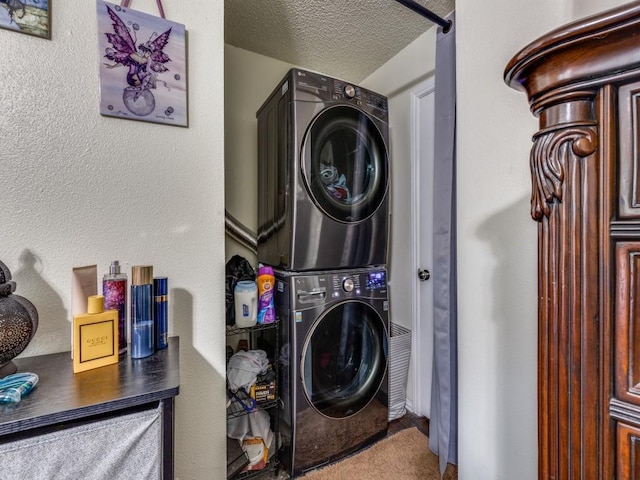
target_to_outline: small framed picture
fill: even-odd
[[[0,28],[8,29],[27,34],[49,39],[51,38],[50,23],[50,11],[49,6],[50,0],[0,0]]]
[[[102,115],[142,121],[188,127],[187,104],[186,52],[186,34],[184,25],[115,4],[97,0],[97,4],[100,92],[100,111]]]

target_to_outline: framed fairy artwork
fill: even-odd
[[[186,58],[186,33],[184,25],[128,8],[129,1],[119,5],[97,0],[98,42],[100,61],[99,75],[100,79],[100,113],[105,116],[188,127]],[[162,17],[164,12],[158,2]]]
[[[49,0],[0,0],[0,28],[11,30],[36,36],[48,39],[51,38]]]

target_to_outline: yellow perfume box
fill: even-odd
[[[93,295],[88,297],[87,313],[74,316],[73,321],[73,372],[77,373],[96,368],[117,363],[119,350],[118,341],[118,314],[117,310],[104,311],[104,297],[100,295]]]

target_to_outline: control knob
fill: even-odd
[[[352,278],[347,278],[343,280],[342,287],[345,292],[349,292],[353,291],[354,287],[354,282]]]
[[[344,87],[344,94],[348,99],[352,99],[355,95],[356,92],[354,86],[353,86],[349,84]]]

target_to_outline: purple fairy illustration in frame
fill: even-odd
[[[51,38],[50,25],[50,17],[49,0],[0,0],[0,28],[12,30],[19,32],[50,39]]]
[[[185,30],[184,25],[103,1],[97,0],[98,40],[100,59],[100,113],[107,116],[180,126],[188,126],[187,106],[186,55]]]

